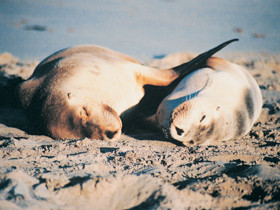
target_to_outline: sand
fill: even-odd
[[[104,141],[87,139],[58,141],[39,134],[33,135],[24,112],[18,106],[14,96],[15,85],[22,80],[30,76],[38,62],[22,61],[5,52],[0,57],[0,204],[0,209],[176,209],[198,208],[213,209],[249,208],[256,209],[280,209],[280,54],[229,54],[224,57],[246,67],[255,78],[260,86],[262,91],[264,102],[262,114],[251,130],[245,137],[222,142],[218,145],[200,146],[180,146],[165,140],[159,134],[144,132],[131,136],[123,134],[120,141]],[[158,60],[153,60],[149,64],[155,66],[172,66],[189,59],[195,55],[188,53],[177,53]]]

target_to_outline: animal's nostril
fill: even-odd
[[[179,136],[181,136],[184,132],[184,130],[179,128],[175,126],[176,131]]]
[[[107,138],[112,139],[113,139],[113,138],[117,133],[119,131],[105,131],[105,136],[106,134]]]

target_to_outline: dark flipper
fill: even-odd
[[[183,75],[183,77],[196,70],[203,67],[208,59],[217,52],[224,48],[225,47],[229,44],[235,41],[237,41],[240,39],[233,39],[228,41],[227,41],[201,54],[190,61],[173,68],[176,72],[180,72],[183,74],[179,76],[182,77]]]
[[[168,86],[160,86],[146,85],[144,86],[145,92],[144,96],[138,104],[130,109],[127,113],[123,113],[121,117],[124,125],[124,129],[133,122],[140,122],[137,124],[144,124],[140,121],[147,117],[152,116],[156,112],[159,105],[166,96],[170,94],[182,79],[187,75],[191,73],[200,68],[206,67],[206,62],[210,57],[223,48],[232,42],[239,40],[237,39],[234,39],[227,41],[208,51],[201,54],[190,61],[173,68],[173,69],[181,75],[176,79]]]
[[[199,55],[190,61],[182,64],[173,68],[175,71],[180,73],[180,76],[176,79],[169,85],[166,88],[165,96],[166,96],[172,92],[173,90],[184,77],[193,72],[199,69],[206,67],[206,63],[209,58],[216,53],[225,47],[229,44],[235,41],[237,41],[240,39],[233,39],[228,41],[227,41],[207,51]],[[161,101],[157,104],[157,106],[159,105]],[[164,99],[163,97],[162,100]]]

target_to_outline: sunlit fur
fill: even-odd
[[[207,62],[207,68],[199,69],[184,78],[177,86],[170,95],[165,98],[160,105],[154,118],[158,127],[162,129],[166,136],[181,141],[186,145],[207,144],[215,143],[220,141],[243,136],[250,130],[253,124],[257,119],[261,111],[262,103],[262,97],[259,87],[253,77],[242,67],[218,58],[210,58]]]
[[[17,90],[17,94],[23,108],[26,109],[31,120],[42,133],[50,136],[56,139],[74,139],[78,138],[105,139],[119,139],[121,134],[122,124],[119,116],[124,112],[129,113],[129,109],[135,105],[140,101],[144,94],[143,86],[147,84],[164,86],[169,84],[178,77],[178,73],[172,69],[162,70],[142,65],[134,59],[123,54],[98,46],[78,46],[59,51],[48,57],[39,64],[30,78],[19,85]]]

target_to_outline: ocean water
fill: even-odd
[[[0,53],[9,52],[22,59],[41,60],[57,50],[71,46],[85,44],[92,44],[101,45],[127,54],[141,60],[164,55],[180,51],[186,51],[200,53],[211,48],[220,43],[229,39],[236,38],[240,39],[239,43],[234,43],[224,49],[223,52],[257,52],[280,53],[280,0],[236,0],[232,1],[218,0],[99,0],[5,0],[0,0]]]

